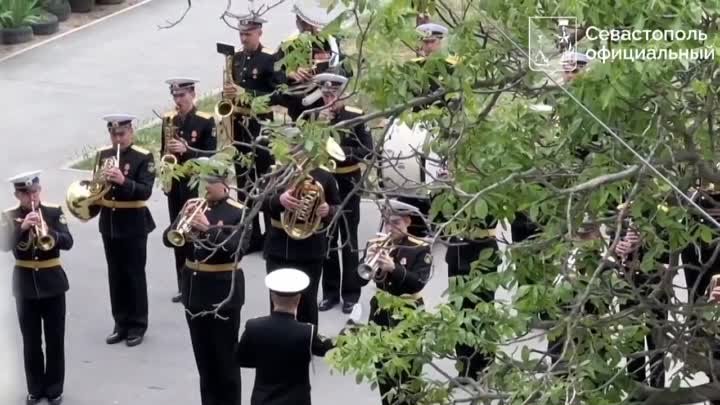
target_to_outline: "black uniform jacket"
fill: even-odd
[[[21,231],[20,226],[24,217],[31,211],[23,209],[19,206],[4,211],[1,220],[3,232],[3,251],[12,251],[15,259],[25,261],[43,261],[60,258],[60,250],[70,250],[73,245],[73,238],[69,231],[66,219],[60,206],[42,203],[38,207],[47,225],[49,235],[55,239],[55,246],[50,251],[43,251],[33,244],[28,242],[31,235],[31,230]],[[68,280],[62,266],[60,264],[51,267],[35,269],[16,265],[13,272],[13,294],[20,299],[33,299],[50,297],[62,294],[69,289]]]
[[[241,87],[253,97],[267,95],[276,91],[277,87],[283,84],[286,80],[283,71],[275,68],[276,57],[273,51],[260,45],[257,50],[253,51],[243,50],[235,54],[233,58],[233,79],[237,85]],[[270,105],[279,103],[276,97],[272,97]]]
[[[236,360],[241,367],[256,368],[255,382],[251,398],[251,405],[311,405],[309,366],[313,355],[322,356],[334,346],[330,341],[318,337],[314,325],[297,321],[292,314],[281,312],[273,312],[268,316],[248,320],[237,348]]]
[[[156,170],[153,156],[151,152],[136,145],[132,145],[120,153],[119,167],[125,177],[125,182],[121,185],[113,184],[111,189],[105,196],[105,205],[101,208],[99,224],[100,233],[115,238],[128,238],[145,235],[153,231],[156,225],[148,208],[144,206],[137,208],[116,208],[112,207],[113,202],[130,202],[147,201],[152,193]],[[116,156],[116,150],[111,145],[98,151],[98,157],[101,163],[104,159]]]
[[[432,265],[432,256],[430,247],[426,242],[411,236],[407,236],[397,243],[397,248],[391,252],[390,256],[394,259],[395,267],[392,273],[388,273],[387,277],[384,281],[376,283],[377,288],[395,296],[409,296],[421,302],[420,298],[415,295],[423,289],[429,279]],[[371,300],[371,307],[370,320],[379,325],[386,326],[391,326],[395,323],[388,312],[383,310],[378,311],[377,301],[374,296]]]
[[[341,162],[336,162],[339,169],[353,167],[357,166],[373,153],[373,141],[369,131],[366,125],[362,124],[354,126],[351,131],[343,132],[340,139],[340,145],[346,156],[345,160]],[[353,107],[346,106],[341,110],[336,112],[331,122],[333,124],[362,116],[364,111]]]
[[[326,227],[322,226],[315,234],[304,240],[297,240],[290,238],[284,230],[278,226],[281,219],[281,214],[285,209],[280,202],[280,192],[267,200],[265,212],[270,212],[272,225],[267,232],[264,248],[264,254],[265,258],[271,257],[277,259],[304,262],[322,261],[327,254],[328,240],[326,233]],[[330,206],[330,214],[322,220],[324,224],[328,224],[332,219],[340,202],[341,204],[337,183],[332,174],[322,169],[318,168],[311,171],[310,174],[324,189],[325,202]]]
[[[441,87],[440,81],[433,78],[430,81],[429,85],[420,90],[413,91],[415,97],[426,96],[438,91]],[[444,59],[446,69],[448,75],[453,75],[454,67],[457,62],[457,58],[453,56],[449,56]],[[444,102],[448,100],[448,96],[444,95],[444,100],[442,99],[422,105],[416,106],[413,108],[413,112],[417,112],[434,104]],[[419,57],[412,60],[412,63],[417,64],[424,69],[428,59],[424,57]],[[441,72],[433,72],[439,75]]]
[[[182,117],[174,111],[165,114],[163,119],[170,119],[177,130],[176,136],[185,141],[190,148],[201,150],[201,151],[192,150],[188,149],[185,153],[175,155],[180,165],[189,160],[204,156],[210,156],[215,153],[217,145],[215,123],[212,115],[199,111],[195,107],[186,116]],[[172,189],[169,194],[174,197],[179,198],[191,194],[187,184],[189,179],[174,179]],[[161,143],[160,156],[171,153],[165,150],[165,125],[161,125]]]
[[[241,223],[244,206],[233,199],[227,198],[220,201],[210,203],[209,207],[205,214],[211,226],[207,233],[194,233],[192,238],[186,235],[186,253],[187,261],[195,263],[210,265],[216,265],[236,263],[236,251],[240,256],[237,261],[239,263],[247,246],[248,239],[251,234],[250,230],[245,231],[246,239],[241,241],[242,231],[237,225]],[[230,291],[233,271],[204,271],[191,268],[185,265],[181,279],[181,288],[183,304],[190,310],[212,310],[214,304],[218,304],[226,298]],[[244,302],[244,276],[242,270],[235,273],[235,287],[232,298],[225,308],[240,308]],[[163,241],[166,247],[175,247],[169,243],[167,236],[170,229],[176,229],[178,221],[182,216],[182,212],[179,216],[163,234]]]

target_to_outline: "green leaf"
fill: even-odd
[[[703,225],[700,229],[700,237],[704,242],[708,243],[712,241],[713,237],[712,232],[709,227]]]
[[[480,198],[475,201],[474,208],[474,213],[477,218],[482,219],[483,219],[487,216],[488,212],[488,205],[487,203],[484,199]]]

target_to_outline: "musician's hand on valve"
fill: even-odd
[[[40,224],[40,220],[39,215],[35,212],[29,212],[24,218],[21,224],[21,230],[25,231],[29,229],[33,226],[38,225]]]
[[[186,143],[180,140],[175,139],[171,139],[168,143],[167,147],[170,152],[176,154],[180,154],[184,153],[188,150],[187,145]]]
[[[104,173],[105,178],[110,182],[120,185],[124,184],[125,180],[125,177],[120,169],[116,167],[108,168]]]
[[[709,301],[713,303],[720,303],[720,286],[717,286],[711,290],[710,294]]]
[[[324,218],[328,216],[330,211],[330,208],[328,204],[326,203],[322,203],[317,209],[317,214],[322,218]]]
[[[394,261],[387,252],[383,252],[378,256],[377,262],[379,266],[382,271],[387,273],[391,273],[395,270],[395,265]]]
[[[302,67],[297,69],[297,71],[289,73],[288,76],[291,79],[298,82],[305,82],[311,79],[312,77],[312,73],[310,69],[304,68],[303,69]]]
[[[327,121],[327,122],[331,121],[334,117],[334,113],[331,108],[325,108],[320,111],[318,115],[318,119],[321,121]]]
[[[283,207],[288,210],[296,210],[300,205],[300,201],[296,198],[292,196],[292,190],[286,190],[280,197],[280,202]]]
[[[226,85],[224,86],[223,87],[223,96],[229,98],[233,98],[237,96],[237,90],[235,86],[231,85]]]
[[[209,228],[210,224],[207,218],[204,214],[198,214],[192,219],[191,223],[193,228],[199,231],[203,232],[207,232]]]
[[[640,246],[640,237],[638,233],[634,230],[630,229],[626,233],[624,237],[618,242],[615,248],[615,252],[618,256],[623,257],[627,257],[631,254],[638,250]]]

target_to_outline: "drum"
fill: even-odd
[[[406,124],[396,119],[388,130],[382,149],[382,163],[380,169],[380,189],[392,192],[426,195],[419,185],[432,183],[437,177],[438,172],[441,168],[437,155],[431,152],[427,155],[428,159],[418,155],[424,149],[424,145],[433,139],[428,137],[429,132],[424,123],[417,123],[411,128]]]

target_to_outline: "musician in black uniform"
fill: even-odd
[[[188,202],[181,213],[163,234],[165,246],[172,247],[169,239],[171,230],[176,238],[179,230],[188,249],[182,277],[182,301],[186,310],[186,316],[197,367],[200,377],[200,391],[203,405],[239,405],[241,398],[240,372],[231,355],[238,340],[241,310],[245,294],[243,271],[239,267],[250,232],[245,232],[245,239],[241,240],[244,231],[236,226],[242,222],[244,206],[229,197],[228,172],[221,166],[216,164],[210,175],[202,177],[206,183],[204,197],[207,203],[207,210],[199,209],[199,199]],[[202,311],[212,311],[229,296],[229,300],[217,313],[220,317]],[[181,221],[189,225],[187,229],[182,228]],[[213,164],[211,159],[199,158]]]
[[[408,229],[412,221],[412,216],[421,214],[417,207],[395,200],[389,200],[383,210],[384,230],[392,240],[392,250],[378,249],[376,244],[372,244],[368,247],[364,261],[377,255],[378,270],[374,278],[377,288],[395,296],[406,298],[409,306],[422,306],[423,302],[420,292],[429,280],[432,264],[432,256],[430,246],[425,242],[408,234]],[[380,362],[377,367],[379,390],[382,396],[382,404],[387,405],[409,405],[415,403],[410,392],[405,401],[391,400],[385,395],[395,388],[396,393],[403,390],[402,385],[406,383],[411,379],[420,375],[421,369],[413,365],[412,370],[394,378],[383,373],[383,366]],[[377,298],[373,297],[370,302],[370,310],[369,321],[381,326],[389,328],[396,326],[399,322],[392,313],[378,308]]]
[[[330,22],[331,17],[327,14],[325,9],[305,2],[299,1],[294,4],[292,11],[296,16],[296,26],[299,32],[292,35],[281,45],[277,52],[276,58],[280,61],[298,46],[308,46],[309,60],[307,66],[302,66],[293,71],[287,73],[287,84],[292,89],[307,85],[307,91],[299,94],[283,94],[283,105],[287,107],[287,112],[292,121],[296,121],[303,111],[322,107],[324,103],[321,96],[321,91],[312,85],[312,80],[315,75],[327,72],[348,76],[352,73],[344,68],[342,64],[344,57],[340,49],[339,40],[332,35],[320,34],[320,32],[326,24]],[[313,36],[313,41],[304,42],[296,41],[301,34],[308,34]]]
[[[365,124],[360,124],[349,130],[344,130],[341,135],[340,144],[346,157],[345,161],[337,162],[334,176],[338,185],[341,203],[348,199],[343,208],[343,214],[336,223],[330,245],[331,250],[324,263],[322,280],[323,298],[319,306],[319,311],[326,311],[338,304],[341,297],[343,301],[343,312],[349,314],[359,299],[361,290],[361,281],[357,276],[358,256],[358,227],[360,219],[360,190],[356,188],[361,179],[361,162],[372,153],[372,138]],[[319,120],[328,121],[330,125],[361,116],[362,110],[344,105],[338,98],[342,93],[348,79],[339,75],[325,73],[315,76],[313,80],[322,88],[324,105],[328,108],[319,111]],[[342,271],[340,266],[339,253],[342,258]],[[342,244],[338,236],[342,239]]]
[[[12,251],[15,259],[12,281],[20,329],[22,333],[24,362],[28,394],[25,402],[29,405],[38,404],[43,397],[52,405],[61,405],[65,373],[64,350],[66,307],[65,293],[69,288],[68,280],[60,261],[60,250],[70,250],[73,245],[73,239],[69,231],[66,219],[60,206],[42,202],[38,171],[18,175],[8,180],[14,185],[15,195],[19,202],[18,206],[5,210],[1,218],[3,237],[3,251]],[[46,348],[43,353],[43,337]]]
[[[252,97],[271,95],[270,105],[280,104],[280,96],[276,94],[277,88],[286,81],[283,72],[275,67],[276,57],[273,51],[263,46],[260,41],[262,34],[262,26],[266,21],[258,16],[250,16],[239,20],[239,31],[243,49],[234,55],[232,76],[235,83],[245,93]],[[249,109],[245,111],[236,111],[234,115],[234,141],[247,145],[235,144],[236,149],[242,154],[249,154],[253,159],[253,166],[248,168],[238,163],[235,167],[240,200],[249,203],[246,193],[256,181],[268,172],[274,160],[268,148],[268,142],[262,139],[258,140],[262,128],[261,121],[273,121],[274,115],[271,111],[251,116]],[[247,253],[258,251],[262,249],[263,237],[259,223],[259,217],[256,216],[253,222],[253,234]],[[225,85],[223,89],[223,97],[236,97],[237,89],[233,86]],[[269,225],[267,215],[264,214],[266,232]],[[260,147],[248,146],[256,141]]]
[[[315,213],[322,218],[321,227],[314,234],[304,239],[295,239],[290,237],[282,227],[281,216],[283,212],[296,211],[300,206],[300,200],[292,196],[294,189],[290,188],[275,195],[266,201],[266,212],[270,213],[271,225],[267,233],[264,249],[264,257],[266,261],[266,269],[268,273],[281,268],[291,267],[301,270],[310,277],[310,285],[303,292],[298,311],[298,320],[318,325],[318,314],[317,293],[322,271],[323,262],[327,256],[328,242],[326,227],[335,214],[340,201],[337,183],[331,173],[321,168],[315,168],[309,172],[309,176],[323,187],[325,202],[320,205]]]
[[[280,269],[266,275],[265,282],[270,292],[274,308],[270,315],[249,320],[238,344],[235,359],[241,367],[256,368],[254,385],[250,405],[311,405],[309,366],[313,356],[324,356],[333,346],[331,341],[320,336],[315,325],[297,320],[296,316],[302,292],[309,286],[310,280],[304,272],[294,269]]]
[[[119,159],[118,165],[104,169],[103,175],[112,186],[110,190],[99,203],[101,207],[99,223],[107,262],[111,305],[114,322],[113,332],[106,339],[106,344],[116,344],[126,339],[126,345],[132,347],[141,344],[148,325],[148,304],[146,274],[147,235],[155,229],[155,223],[146,204],[151,195],[155,178],[155,162],[151,152],[134,144],[133,116],[125,114],[105,115],[112,145],[99,150],[95,158],[100,165],[107,159]]]
[[[699,240],[694,243],[690,243],[682,252],[682,258],[683,264],[688,264],[696,268],[683,267],[683,271],[685,275],[686,285],[688,292],[688,303],[692,304],[705,295],[708,286],[713,275],[720,274],[720,260],[709,261],[713,256],[716,244],[703,242]],[[717,192],[714,185],[707,184],[693,190],[692,195],[696,202],[711,215],[716,218],[720,218],[720,193]],[[696,222],[702,224],[706,224],[707,220],[702,217],[696,212],[691,218]],[[698,268],[707,269],[703,271]]]
[[[170,92],[176,105],[176,109],[164,115],[161,130],[161,144],[160,155],[166,160],[170,155],[176,159],[176,164],[180,165],[191,159],[211,155],[215,152],[217,145],[215,124],[213,115],[199,111],[195,105],[195,86],[197,80],[190,78],[172,78],[165,81],[170,87]],[[174,177],[162,185],[167,198],[170,221],[174,220],[187,200],[198,196],[197,190],[189,186],[189,178],[185,177],[178,178]],[[172,298],[172,302],[180,302],[180,278],[185,260],[185,248],[174,248],[176,274],[178,285],[178,293]],[[166,132],[170,130],[175,130],[172,134]],[[166,146],[166,139],[170,140]]]

